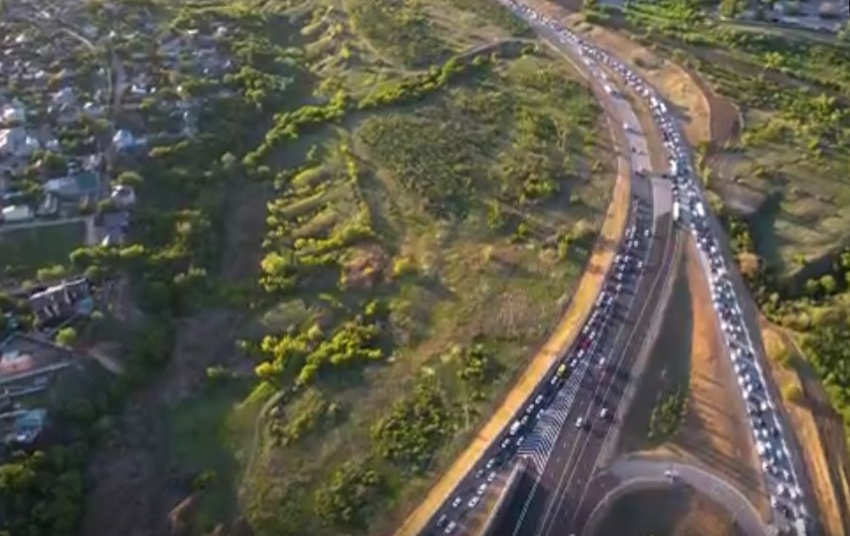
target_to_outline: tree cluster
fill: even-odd
[[[454,429],[454,417],[451,405],[444,392],[433,378],[424,377],[418,380],[409,396],[396,402],[387,416],[378,421],[372,428],[372,437],[375,450],[381,456],[393,462],[402,469],[415,472],[421,472],[427,468],[435,453],[452,434]]]

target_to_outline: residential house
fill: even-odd
[[[84,199],[97,197],[100,187],[101,182],[99,173],[92,170],[83,170],[70,173],[68,176],[49,180],[44,184],[43,189],[46,193],[67,201],[79,201]]]
[[[10,103],[5,104],[3,107],[2,118],[4,123],[23,123],[26,118],[26,108],[21,102],[16,99]]]
[[[120,151],[132,149],[146,144],[147,140],[144,138],[136,138],[132,133],[127,130],[122,129],[117,131],[113,137],[112,141],[116,149]]]
[[[110,197],[117,207],[125,208],[134,204],[136,200],[135,190],[132,187],[124,185],[117,185],[114,186]]]
[[[126,231],[129,225],[129,212],[125,209],[105,213],[99,216],[98,223],[102,229],[102,233],[101,246],[108,246],[119,245],[123,243]]]
[[[15,332],[0,343],[0,398],[13,398],[39,392],[47,388],[52,380],[58,372],[74,364],[73,353],[66,349],[35,337]]]
[[[29,305],[39,325],[55,325],[71,319],[76,316],[90,314],[93,308],[93,301],[88,280],[84,276],[76,279],[64,281],[57,285],[52,286],[31,295],[29,299]]]
[[[39,143],[37,139],[27,134],[26,130],[22,127],[16,127],[9,129],[0,129],[0,155],[4,155],[20,157],[27,156],[39,148]]]

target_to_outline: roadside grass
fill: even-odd
[[[70,253],[84,244],[85,236],[85,223],[80,221],[75,222],[18,229],[6,229],[0,233],[0,258],[6,266],[17,267],[26,274],[34,273],[37,269],[58,264],[67,264]]]

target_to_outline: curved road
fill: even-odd
[[[592,527],[605,512],[613,500],[632,490],[643,488],[648,484],[669,486],[685,484],[724,507],[733,516],[735,524],[749,536],[769,536],[770,533],[763,523],[759,514],[746,497],[732,485],[725,480],[707,471],[689,464],[653,460],[639,457],[626,457],[618,460],[607,470],[608,474],[619,479],[620,483],[606,494],[591,513],[587,522],[587,527]]]

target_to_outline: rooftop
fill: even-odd
[[[37,374],[42,371],[46,372],[69,365],[72,361],[73,355],[70,351],[51,343],[25,335],[16,332],[0,343],[0,384],[33,374]]]

